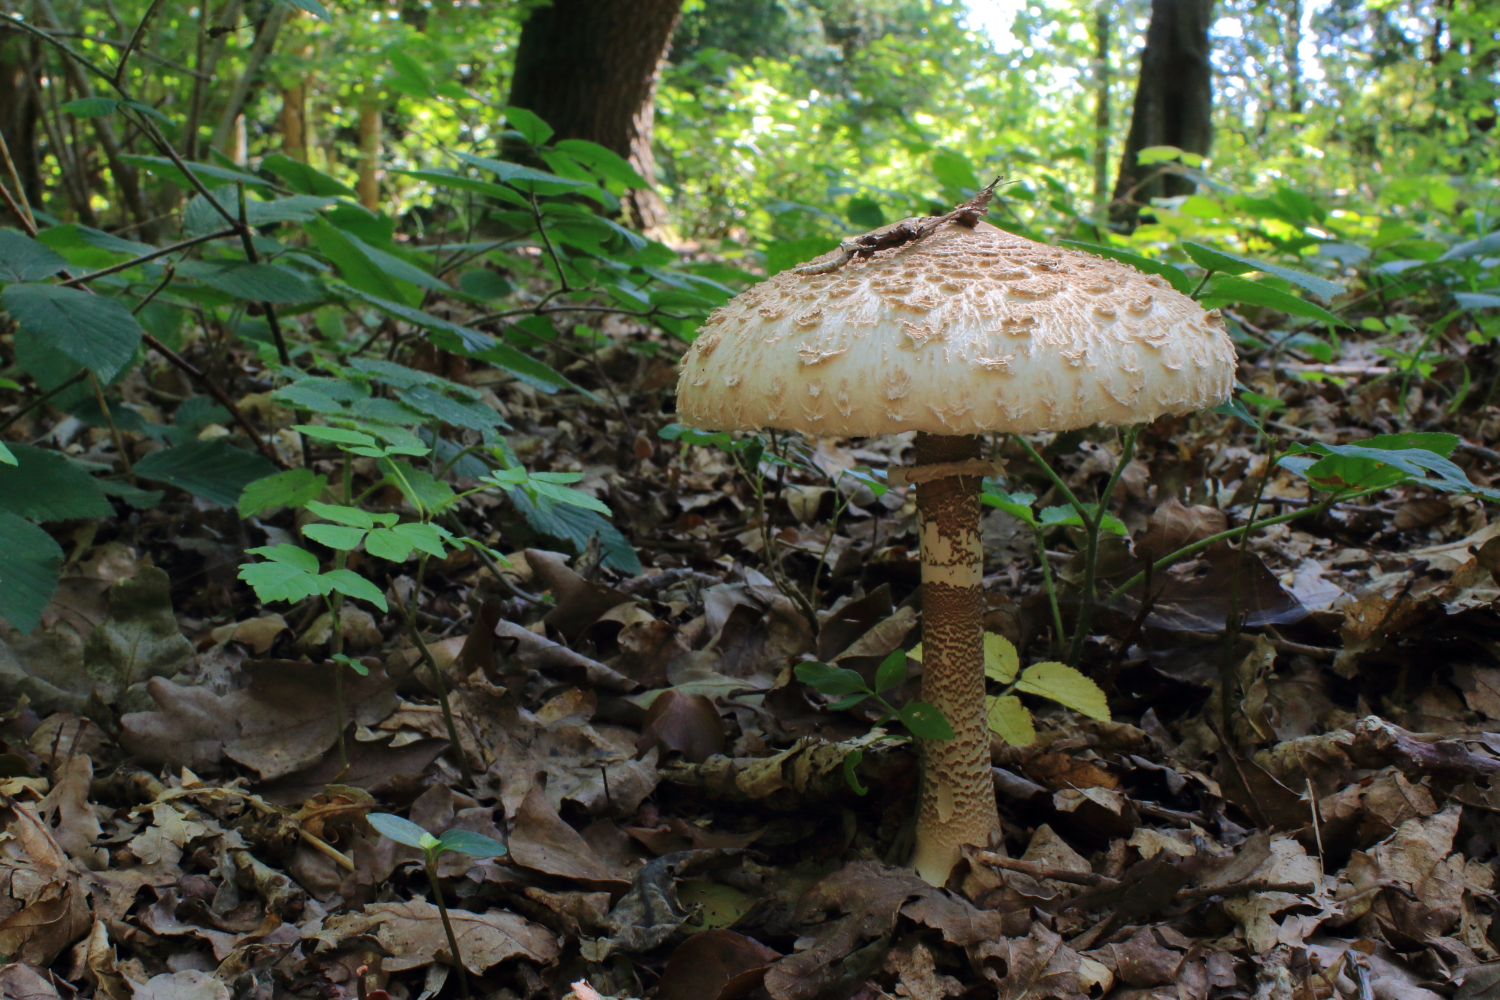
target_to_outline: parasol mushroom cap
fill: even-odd
[[[952,221],[920,241],[882,252],[821,275],[785,271],[739,295],[712,315],[686,354],[678,388],[679,417],[691,425],[716,430],[790,429],[816,435],[872,436],[916,430],[943,435],[1071,430],[1098,424],[1129,424],[1209,407],[1230,398],[1237,358],[1218,311],[1207,311],[1162,279],[1109,259],[1029,241],[982,222],[972,228]]]

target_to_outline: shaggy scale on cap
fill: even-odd
[[[818,435],[871,436],[915,430],[943,435],[1070,430],[1098,424],[1131,424],[1211,406],[1230,398],[1237,357],[1217,310],[1207,311],[1164,281],[1116,261],[1033,242],[981,222],[973,228],[952,222],[919,241],[814,276],[785,271],[741,294],[712,315],[685,357],[678,388],[678,414],[693,426],[721,430],[790,429]]]

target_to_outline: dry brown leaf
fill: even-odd
[[[555,936],[544,928],[508,911],[492,910],[482,914],[460,909],[449,909],[449,916],[466,968],[477,975],[505,960],[519,956],[541,964],[549,963],[558,956],[560,949]],[[372,904],[365,907],[364,915],[377,925],[376,936],[389,955],[381,964],[385,971],[392,972],[424,966],[440,957],[448,959],[448,945],[437,906],[428,902],[414,900],[406,902]]]
[[[266,781],[314,764],[336,741],[341,722],[335,713],[333,669],[297,661],[270,660],[245,662],[251,685],[220,697],[203,688],[182,687],[164,678],[154,678],[147,687],[160,710],[127,714],[122,719],[121,744],[146,761],[191,767],[195,770],[211,769],[227,757],[255,770]],[[397,677],[388,675],[382,666],[373,666],[368,677],[346,677],[343,702],[351,721],[373,726],[395,709]]]
[[[511,835],[508,842],[512,863],[551,875],[571,879],[588,889],[599,891],[625,891],[630,884],[629,879],[605,866],[581,835],[560,817],[549,801],[543,784],[535,782],[513,818]]]
[[[643,753],[656,746],[662,753],[677,752],[688,762],[699,764],[711,756],[724,753],[726,735],[723,722],[712,700],[703,695],[687,694],[671,689],[661,692],[652,702],[642,723],[642,733],[636,744],[637,749]]]
[[[759,985],[769,965],[781,957],[780,953],[747,936],[725,929],[714,929],[691,935],[675,950],[663,969],[655,1000],[722,1000],[742,996]]]
[[[158,975],[144,983],[135,985],[135,1000],[230,1000],[231,994],[225,984],[210,973],[190,969]]]
[[[50,831],[31,805],[12,800],[0,813],[0,954],[24,963],[46,966],[92,927],[85,886]]]

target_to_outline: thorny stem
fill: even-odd
[[[1085,574],[1083,589],[1083,598],[1074,635],[1065,661],[1072,666],[1076,666],[1081,657],[1097,599],[1096,582],[1099,533],[1113,492],[1124,470],[1132,458],[1139,429],[1137,424],[1127,429],[1123,437],[1121,454],[1098,502],[1093,519],[1085,519],[1086,537]]]
[[[428,555],[420,556],[415,584],[410,600],[400,602],[408,633],[433,677],[453,755],[456,757],[465,785],[472,788],[474,784],[474,775],[459,738],[449,699],[449,692],[444,675],[437,665],[429,648],[421,636],[416,619],[416,603],[420,596]],[[393,585],[391,593],[396,594],[396,589]]]
[[[424,849],[424,869],[436,903],[448,942],[451,953],[450,958],[458,977],[461,996],[466,1000],[470,997],[470,990],[462,955],[454,932],[451,925],[448,913],[440,887],[435,863],[436,857],[432,851]]]

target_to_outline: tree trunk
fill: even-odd
[[[645,180],[654,182],[655,169],[651,146],[658,65],[663,58],[680,15],[682,0],[554,0],[553,5],[536,9],[523,24],[508,103],[533,111],[551,126],[559,137],[592,140],[628,159]],[[646,190],[627,199],[633,222],[643,230],[665,223],[665,206],[654,193]]]
[[[41,189],[37,155],[37,127],[39,106],[28,68],[27,40],[18,32],[0,31],[0,134],[10,154],[20,181],[21,192],[14,192],[32,206],[41,206]],[[1,179],[8,186],[12,183],[7,170]]]
[[[380,203],[378,171],[381,140],[381,105],[375,97],[367,95],[359,104],[358,135],[359,161],[357,167],[356,191],[362,206],[373,212],[378,211]]]
[[[1135,227],[1139,212],[1154,197],[1169,197],[1193,192],[1194,183],[1157,163],[1138,164],[1138,152],[1149,147],[1168,146],[1206,156],[1212,139],[1212,85],[1208,31],[1211,23],[1213,0],[1152,0],[1152,9],[1133,108],[1131,124],[1121,161],[1110,218],[1115,227],[1128,231]]]
[[[304,79],[284,89],[280,125],[282,136],[282,152],[291,159],[304,163],[308,163],[308,151],[306,109],[307,86]]]
[[[1108,165],[1110,114],[1109,88],[1110,82],[1109,44],[1111,21],[1107,7],[1101,4],[1095,13],[1095,38],[1096,48],[1092,74],[1095,88],[1094,146],[1093,153],[1094,185],[1094,218],[1096,226],[1103,227],[1108,217]]]

